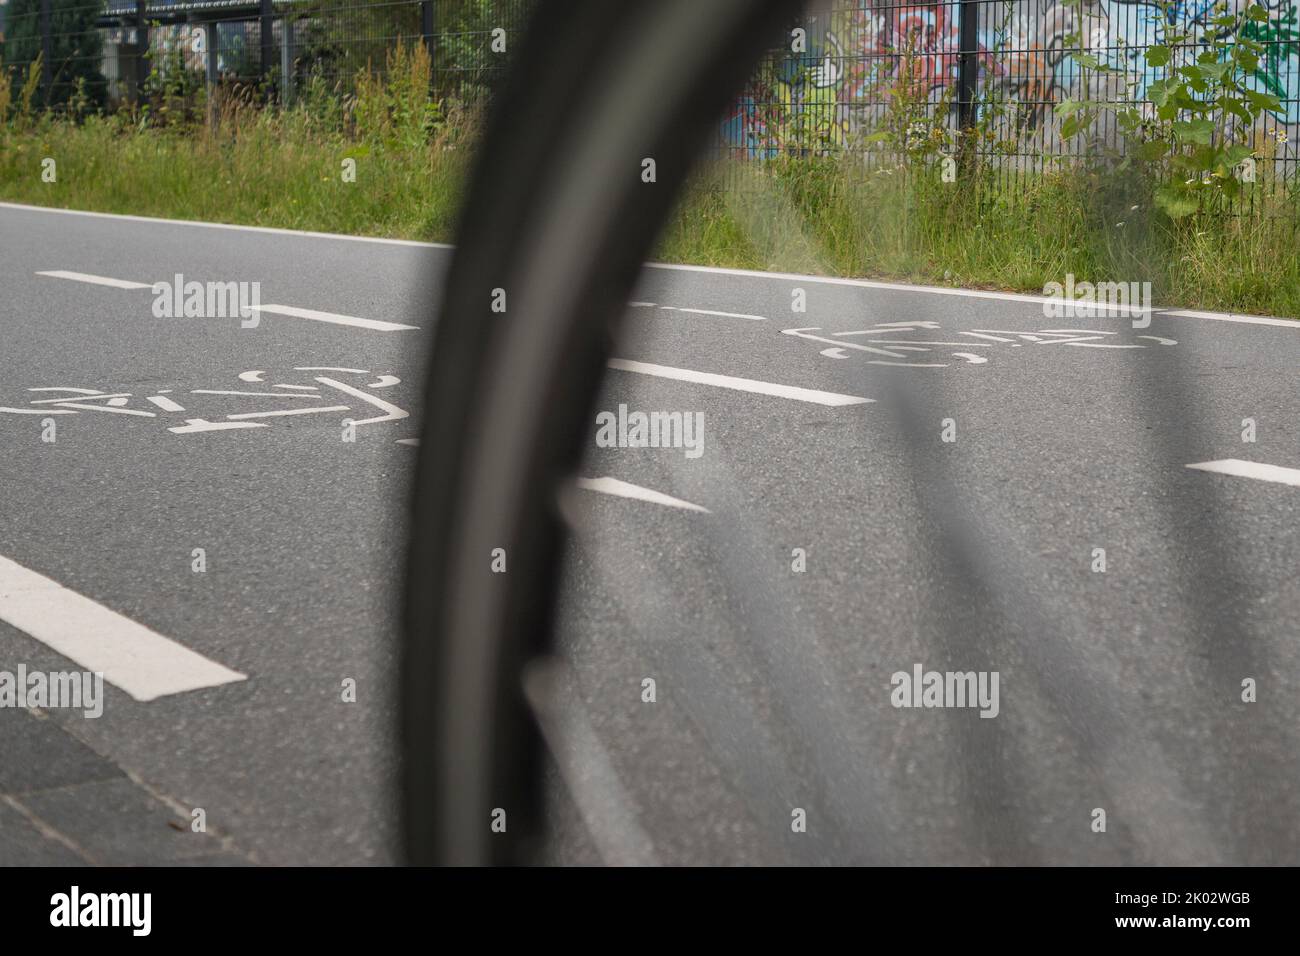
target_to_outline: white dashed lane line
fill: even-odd
[[[387,332],[395,331],[418,330],[419,326],[371,319],[317,310],[277,304],[253,305],[252,310],[261,313],[298,318],[330,324],[334,324]],[[152,289],[152,284],[63,270],[36,271],[37,276],[56,278],[129,290]]]
[[[153,287],[148,283],[143,283],[64,270],[38,271],[36,275],[45,277],[58,278],[92,284],[102,285],[122,289],[148,289]]]
[[[635,499],[671,507],[705,513],[709,513],[707,508],[631,483],[606,476],[598,478],[577,478],[574,485],[581,489],[631,499]]]
[[[725,375],[614,358],[607,363],[609,367],[616,370],[763,395],[833,407],[838,407],[871,403],[873,399]]]
[[[1290,468],[1236,459],[1224,459],[1188,464],[1186,468],[1237,477],[1243,477],[1268,482],[1300,486],[1300,469]]]
[[[102,673],[104,680],[140,701],[245,680],[245,675],[231,670],[138,623],[0,555],[0,620],[27,634],[91,673]]]
[[[418,326],[383,321],[283,305],[272,304],[255,306],[252,310],[264,313],[281,315],[334,324],[364,328],[376,331],[392,331],[417,330]]]
[[[662,305],[652,302],[635,301],[628,304],[628,308],[656,308],[662,311],[673,311],[699,315],[762,321],[766,321],[767,317],[762,315],[687,307]]]

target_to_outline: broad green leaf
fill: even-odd
[[[1226,111],[1240,119],[1245,123],[1250,124],[1255,120],[1253,115],[1239,98],[1225,96],[1220,98],[1219,105]]]
[[[1280,99],[1275,95],[1270,93],[1263,93],[1253,90],[1246,90],[1245,95],[1253,107],[1257,110],[1261,111],[1265,110],[1276,111],[1281,111],[1281,105]]]
[[[1163,140],[1150,140],[1140,144],[1136,150],[1136,155],[1141,159],[1147,161],[1154,161],[1159,159],[1165,155],[1170,146]]]
[[[1182,139],[1191,143],[1208,144],[1214,131],[1214,125],[1211,121],[1204,119],[1196,119],[1188,121],[1178,121],[1172,124],[1174,133]]]
[[[1228,164],[1234,167],[1244,159],[1252,155],[1253,151],[1250,146],[1243,144],[1234,144],[1225,149],[1224,154]]]
[[[1193,148],[1191,155],[1192,162],[1202,171],[1212,170],[1220,161],[1220,150],[1210,145],[1200,145]]]
[[[1183,218],[1196,212],[1200,206],[1197,199],[1182,190],[1167,186],[1158,188],[1155,195],[1155,204],[1173,219]]]
[[[1152,67],[1159,67],[1168,64],[1171,58],[1171,52],[1168,47],[1161,45],[1157,45],[1148,48],[1145,53],[1145,58],[1148,65]]]
[[[1163,106],[1167,101],[1170,95],[1169,90],[1169,81],[1164,79],[1155,81],[1148,85],[1146,93],[1149,100],[1156,106]]]

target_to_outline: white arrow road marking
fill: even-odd
[[[103,672],[104,679],[141,702],[164,696],[244,680],[246,675],[233,671],[55,582],[0,555],[0,619],[36,639],[89,672]]]
[[[169,427],[167,431],[178,434],[185,434],[227,430],[258,428],[270,427],[264,423],[244,422],[212,422],[202,418],[186,419],[187,425]]]
[[[64,279],[125,289],[151,289],[152,285],[148,283],[143,283],[63,270],[55,270],[51,271],[37,271],[37,275]]]
[[[1243,477],[1264,481],[1300,486],[1300,469],[1290,468],[1236,459],[1223,459],[1185,465],[1188,468],[1232,476]]]
[[[606,476],[599,478],[576,478],[575,485],[579,488],[616,496],[641,500],[672,507],[700,512],[709,513],[707,508],[627,482]]]
[[[771,396],[835,407],[871,403],[872,399],[778,384],[718,374],[658,365],[621,359],[610,359],[607,365],[613,369]]]
[[[344,383],[328,377],[318,376],[317,381],[358,398],[381,410],[384,414],[365,419],[354,421],[355,425],[370,424],[403,419],[409,416],[408,412],[390,403],[375,397]]]

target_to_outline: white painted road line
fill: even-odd
[[[380,331],[419,330],[416,326],[276,304],[252,306],[254,311]],[[62,270],[36,272],[37,275],[108,286],[123,289],[153,289],[151,284]]]
[[[1042,304],[1059,301],[1041,295],[907,284],[856,278],[811,275],[670,263],[645,263],[646,268],[707,273],[740,277],[845,286]],[[0,202],[0,207],[26,212],[77,216],[151,224],[164,224],[199,228],[240,231],[297,238],[333,240],[419,248],[450,250],[456,248],[451,244],[244,225],[76,210],[7,202]],[[1300,321],[1273,317],[1251,316],[1192,310],[1172,311],[1164,307],[1153,306],[1154,314],[1286,327],[1300,330]],[[633,307],[650,305],[646,303],[632,303]]]
[[[402,324],[289,306],[272,304],[253,307],[254,311],[307,319],[322,322],[363,328],[380,331],[418,330],[417,326]]]
[[[862,288],[1040,304],[1056,304],[1063,300],[1034,294],[908,284],[847,277],[823,276],[685,264],[652,262],[644,265],[649,269],[690,272],[760,279],[773,279],[790,282],[845,286]],[[1198,310],[1171,310],[1166,307],[1152,306],[1153,315],[1197,318],[1251,324],[1281,326],[1300,330],[1300,321],[1284,318],[1242,315]],[[1118,306],[1116,310],[1141,313],[1142,307]]]
[[[659,862],[653,849],[653,841],[643,830],[638,818],[637,803],[629,795],[608,752],[594,728],[584,706],[572,668],[560,657],[533,658],[526,669],[522,683],[525,696],[532,708],[561,776],[568,788],[604,866],[657,866]]]
[[[1210,312],[1191,310],[1179,310],[1177,311],[1165,311],[1163,315],[1194,318],[1200,318],[1247,324],[1281,326],[1295,328],[1300,328],[1300,321],[1290,319]]]
[[[1290,468],[1236,459],[1223,459],[1185,465],[1187,468],[1232,476],[1250,478],[1263,481],[1300,486],[1300,469]]]
[[[238,224],[109,213],[6,202],[0,202],[0,208],[8,208],[28,212],[36,212],[152,224],[166,224],[211,229],[240,231],[270,235],[356,242],[423,248],[454,249],[451,244],[377,237],[373,237]]]
[[[709,513],[707,508],[627,482],[606,476],[599,478],[577,478],[574,483],[578,488],[621,497],[646,501],[666,506],[705,513]]]
[[[319,376],[315,379],[321,383],[353,396],[381,410],[383,414],[366,419],[356,420],[352,424],[357,425],[371,424],[404,419],[410,414],[402,409],[390,403],[347,384],[328,377]]]
[[[694,314],[765,321],[767,317],[760,315],[739,313],[684,307],[659,306],[661,310],[672,311],[676,311]]]
[[[36,639],[89,672],[103,672],[104,679],[139,701],[243,680],[247,677],[212,661],[170,639],[143,626],[0,555],[0,619]]]
[[[614,369],[676,380],[801,401],[826,406],[837,407],[869,403],[875,401],[867,398],[809,389],[723,375],[620,359],[610,359],[607,366]]]
[[[941,287],[905,284],[865,279],[749,270],[736,268],[653,262],[645,264],[647,268],[666,270],[693,272],[740,277],[780,279],[778,280],[899,291],[922,292],[931,294],[1044,304],[1061,301],[1042,295],[968,289],[957,287]]]
[[[71,409],[88,410],[142,417],[156,417],[156,413],[146,411],[107,406],[71,401],[63,401],[58,403],[59,407]]]
[[[348,411],[350,406],[337,406],[331,406],[293,409],[264,412],[240,413],[227,415],[226,418],[235,421],[258,418],[292,416],[305,414],[326,413]]]
[[[190,394],[233,395],[260,397],[271,397],[291,399],[300,399],[315,400],[321,397],[317,394],[287,394],[276,392],[263,393],[232,390],[193,389]]]
[[[244,422],[220,422],[214,423],[202,418],[186,419],[186,425],[169,427],[168,431],[177,434],[183,434],[200,433],[212,431],[235,430],[271,427],[264,423]]]
[[[180,411],[185,411],[184,407],[163,395],[157,395],[155,396],[148,396],[147,400],[163,410],[175,412]]]
[[[51,271],[38,271],[36,275],[65,279],[123,289],[152,289],[151,284],[62,270],[55,270]]]

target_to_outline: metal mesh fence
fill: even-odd
[[[1021,176],[1104,153],[1122,154],[1131,149],[1111,110],[1099,109],[1091,123],[1077,135],[1063,136],[1061,103],[1084,101],[1149,110],[1148,92],[1177,68],[1180,61],[1153,67],[1144,54],[1175,32],[1191,31],[1182,62],[1199,54],[1215,31],[1216,0],[952,0],[900,3],[883,0],[830,0],[798,23],[786,45],[771,52],[719,127],[715,155],[735,160],[760,161],[788,155],[850,155],[869,169],[895,160],[901,151],[951,157],[959,144],[1003,177]],[[431,53],[436,97],[481,101],[498,81],[523,30],[533,0],[97,0],[3,0],[4,60],[19,82],[38,53],[50,64],[42,94],[55,108],[74,100],[78,80],[91,105],[111,106],[135,99],[147,76],[188,74],[198,86],[231,83],[260,84],[289,99],[307,82],[345,94],[360,71],[385,72],[390,51],[403,42],[425,42]],[[1300,121],[1300,27],[1297,0],[1226,0],[1229,13],[1258,1],[1267,16],[1236,28],[1264,49],[1244,82],[1250,90],[1277,96],[1279,106],[1262,111],[1251,142],[1277,182],[1287,183],[1295,172]]]
[[[38,95],[34,100],[39,104],[76,102],[80,108],[88,109],[103,103],[105,96],[105,81],[103,71],[102,33],[95,28],[95,21],[103,6],[103,1],[71,0],[5,0],[0,6],[0,59],[19,88],[27,78],[32,64],[37,58],[48,67],[42,71]]]
[[[762,159],[785,155],[846,153],[859,155],[869,168],[902,151],[950,154],[958,147],[957,129],[973,127],[972,149],[978,157],[1008,175],[1047,169],[1089,155],[1130,150],[1111,107],[1133,106],[1149,115],[1151,86],[1203,54],[1215,34],[1232,43],[1241,35],[1263,45],[1256,68],[1242,78],[1248,90],[1276,95],[1281,108],[1264,110],[1254,129],[1254,144],[1270,160],[1279,180],[1289,180],[1296,166],[1295,140],[1300,122],[1300,31],[1295,0],[1260,0],[1267,17],[1226,32],[1214,24],[1216,0],[1071,0],[951,0],[947,2],[893,3],[882,0],[835,0],[793,29],[788,45],[770,54],[720,129],[716,154],[732,158]],[[1080,133],[1063,137],[1061,105],[1070,101],[1104,104]],[[1152,66],[1144,54],[1178,32],[1192,35],[1169,65]],[[1226,13],[1241,13],[1251,0],[1227,0]]]
[[[198,86],[233,83],[271,84],[278,93],[288,95],[310,78],[336,92],[347,93],[361,70],[383,75],[391,52],[400,43],[425,43],[431,53],[435,96],[478,101],[496,84],[524,27],[531,0],[148,0],[142,3],[131,0],[0,0],[0,37],[4,37],[3,63],[20,85],[42,50],[48,89],[42,90],[42,103],[61,110],[71,97],[64,83],[83,75],[96,89],[96,105],[111,107],[134,101],[150,73],[173,76],[185,71]]]

